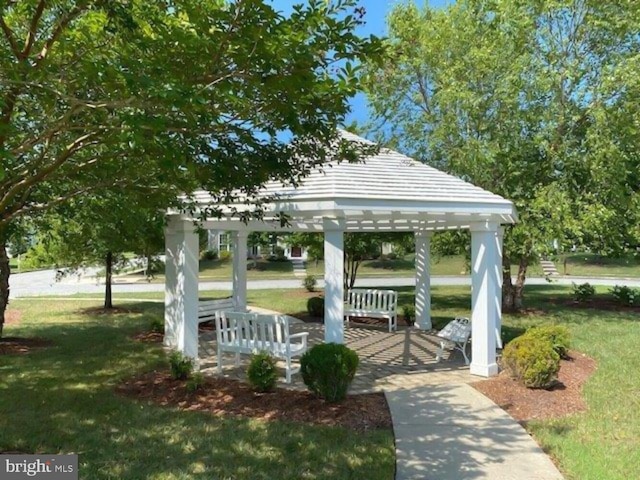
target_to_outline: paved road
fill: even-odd
[[[62,296],[80,293],[91,293],[102,294],[105,287],[95,279],[95,271],[88,271],[85,275],[68,277],[59,282],[55,280],[56,270],[43,270],[35,272],[13,274],[10,279],[11,287],[11,298],[16,298],[30,296]],[[574,277],[568,278],[561,277],[553,280],[553,284],[566,285],[588,282],[595,285],[612,286],[618,284],[623,284],[635,287],[640,287],[640,279],[608,278],[595,279],[591,278]],[[359,278],[355,284],[359,287],[398,287],[415,285],[415,279],[411,277],[397,278]],[[248,289],[269,289],[274,288],[289,289],[298,288],[302,285],[300,279],[284,279],[280,280],[252,280],[248,282]],[[163,284],[143,283],[115,283],[113,289],[114,293],[160,292],[164,290]],[[430,280],[433,286],[459,286],[470,285],[470,277],[458,276],[435,276]],[[201,282],[199,286],[200,290],[231,290],[231,281],[216,281],[214,282]],[[549,283],[545,278],[529,278],[526,283],[532,285],[545,285]],[[323,281],[319,280],[319,287],[323,287]]]

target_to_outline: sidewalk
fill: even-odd
[[[477,479],[506,480],[561,480],[563,477],[548,457],[524,429],[511,417],[490,400],[467,384],[441,384],[421,386],[409,389],[385,392],[392,416],[396,445],[396,480],[454,480]]]

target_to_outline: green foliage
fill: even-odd
[[[268,261],[275,262],[287,262],[288,260],[286,256],[285,255],[285,249],[279,246],[275,246],[273,250],[273,253],[268,257]]]
[[[149,329],[150,331],[156,333],[164,333],[164,327],[165,329],[164,321],[160,318],[155,318],[150,322]]]
[[[341,344],[328,343],[316,345],[301,357],[301,373],[305,384],[311,392],[330,402],[337,402],[345,399],[349,386],[354,378],[359,361],[358,356],[354,351]]]
[[[204,260],[209,260],[209,261],[218,259],[218,250],[216,249],[209,249],[202,252],[201,257]]]
[[[580,303],[584,303],[591,300],[595,294],[595,287],[588,283],[584,283],[579,285],[574,283],[572,284],[574,299]]]
[[[416,317],[415,305],[407,304],[402,307],[402,313],[405,320],[409,326],[414,325]]]
[[[307,310],[309,314],[313,317],[324,318],[324,314],[325,300],[323,297],[312,297],[307,300]]]
[[[511,376],[519,380],[528,388],[549,388],[556,382],[560,364],[560,357],[549,340],[543,338],[525,334],[509,342],[503,351],[502,361],[505,368]]]
[[[562,358],[568,358],[568,352],[571,346],[571,337],[568,328],[562,325],[544,325],[530,328],[525,334],[527,337],[543,339],[549,342],[552,346],[555,352]]]
[[[193,371],[194,367],[194,362],[190,357],[184,356],[181,352],[177,351],[172,351],[169,356],[169,360],[170,370],[172,378],[179,380],[184,380],[188,379],[191,375]]]
[[[227,250],[222,250],[224,251],[219,252],[219,257],[221,262],[229,262],[232,258],[232,252]]]
[[[309,292],[314,292],[316,289],[317,285],[317,281],[315,276],[310,274],[308,275],[307,275],[303,281],[303,287]]]
[[[267,352],[260,352],[251,356],[251,359],[247,371],[247,378],[250,384],[259,392],[269,392],[273,390],[277,383],[277,375],[276,360]]]
[[[195,372],[188,378],[185,384],[185,388],[189,393],[193,393],[200,390],[204,387],[205,383],[205,379],[204,375],[200,372]]]
[[[611,294],[618,303],[622,305],[635,305],[640,303],[640,289],[635,289],[627,286],[615,285],[610,291]]]

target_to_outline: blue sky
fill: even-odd
[[[359,32],[362,36],[371,34],[383,37],[386,33],[386,18],[393,6],[399,3],[405,3],[407,0],[360,0],[359,4],[366,9],[366,24],[360,27]],[[347,118],[347,124],[355,120],[362,124],[368,120],[368,113],[366,99],[364,95],[359,95],[351,100],[352,111],[351,115]],[[276,9],[281,11],[286,14],[291,11],[291,6],[295,4],[306,3],[302,0],[271,0]],[[455,0],[431,0],[427,3],[433,7],[441,7],[454,1]],[[425,0],[416,0],[417,5],[423,5]]]

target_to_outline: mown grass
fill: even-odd
[[[640,277],[640,256],[627,255],[617,258],[605,257],[589,253],[573,253],[562,257],[555,262],[559,273],[574,276],[592,276],[605,277],[610,276],[635,278]],[[566,260],[566,270],[565,267],[565,258]]]
[[[80,455],[80,477],[94,479],[201,479],[224,478],[244,479],[357,478],[392,479],[394,466],[393,437],[389,430],[360,435],[344,429],[234,418],[223,419],[196,412],[189,412],[138,402],[116,395],[112,389],[121,379],[164,362],[160,346],[134,342],[130,337],[162,314],[162,305],[155,303],[128,303],[124,305],[138,313],[114,315],[84,314],[80,310],[93,305],[88,301],[19,300],[11,304],[23,313],[21,324],[5,328],[8,336],[42,336],[55,342],[53,347],[23,356],[0,356],[0,449],[42,453],[75,452]]]

